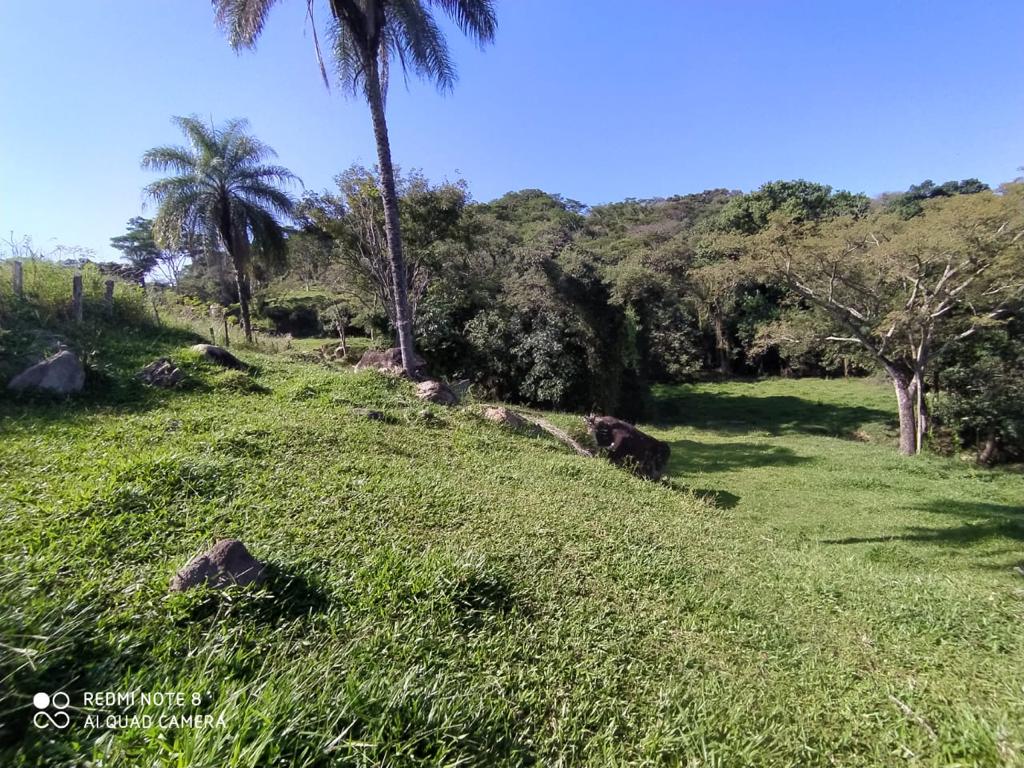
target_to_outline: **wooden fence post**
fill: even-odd
[[[229,348],[230,344],[229,340],[228,329],[229,328],[228,319],[226,313],[223,313],[224,348]]]
[[[81,323],[83,319],[83,279],[81,274],[76,274],[73,276],[72,291],[72,314],[73,318],[76,323]]]
[[[217,305],[211,304],[209,307],[210,333],[211,343],[216,345],[215,327],[217,316]]]
[[[23,263],[19,260],[15,260],[12,264],[13,269],[12,276],[13,291],[16,298],[21,299],[23,298]]]
[[[104,303],[105,309],[108,314],[112,314],[114,305],[114,292],[115,284],[114,280],[106,280],[105,282]]]

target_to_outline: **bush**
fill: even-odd
[[[940,391],[933,399],[934,415],[939,427],[955,432],[963,446],[976,448],[983,463],[1020,459],[1024,454],[1024,324],[1018,318],[1003,328],[987,329],[954,345],[945,354],[939,377]]]

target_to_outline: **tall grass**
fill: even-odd
[[[152,312],[147,310],[145,291],[141,287],[119,280],[115,280],[113,308],[107,308],[104,301],[106,277],[95,264],[85,264],[79,269],[40,259],[22,259],[23,279],[23,296],[15,296],[13,281],[13,260],[0,261],[0,322],[7,326],[17,324],[32,323],[42,328],[54,328],[72,321],[72,283],[74,274],[81,274],[83,285],[83,315],[85,322],[126,322],[145,324],[152,321]]]

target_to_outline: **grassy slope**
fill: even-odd
[[[665,392],[666,412],[687,424],[658,431],[674,443],[674,486],[646,483],[542,439],[511,435],[465,411],[443,411],[425,420],[406,385],[368,374],[342,374],[287,359],[250,356],[262,365],[255,385],[189,362],[197,387],[181,393],[120,394],[113,408],[98,389],[85,406],[0,404],[0,520],[0,642],[35,653],[1,647],[0,764],[56,764],[106,755],[103,765],[260,766],[279,765],[677,763],[738,765],[1020,763],[1024,758],[1024,649],[1022,583],[1008,572],[1021,538],[1022,479],[934,459],[902,460],[885,446],[829,437],[859,429],[880,437],[889,397],[865,382],[789,382],[709,386]],[[71,732],[55,737],[28,727],[32,692],[56,690],[174,690],[204,693],[203,712],[226,715],[226,729],[88,731],[78,717]],[[172,571],[213,537],[237,535],[275,568],[268,587],[254,592],[166,597]],[[114,379],[138,364],[139,351],[109,364]],[[380,407],[391,421],[369,422],[353,409]]]

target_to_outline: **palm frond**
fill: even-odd
[[[481,47],[494,41],[497,25],[496,14],[492,0],[427,0],[430,5],[440,8],[448,17],[452,19],[462,32],[475,40]]]
[[[295,184],[304,187],[301,179],[282,166],[264,165],[251,168],[240,169],[235,175],[239,183],[244,184],[250,182],[267,182],[287,186]]]
[[[151,183],[144,188],[144,195],[158,202],[170,197],[176,197],[196,192],[201,182],[195,175],[181,175],[160,179]]]
[[[172,171],[183,175],[193,173],[197,166],[197,159],[194,154],[184,147],[176,146],[162,146],[153,148],[144,153],[141,163],[142,169],[158,171]]]
[[[386,7],[387,19],[391,34],[391,44],[398,54],[404,68],[410,68],[415,74],[434,81],[439,90],[448,91],[453,87],[457,76],[456,70],[443,34],[433,17],[420,0],[392,0]]]
[[[216,156],[218,152],[218,140],[217,133],[214,127],[206,124],[196,115],[190,116],[178,116],[172,117],[172,122],[179,127],[189,140],[195,152],[204,156]]]
[[[285,192],[270,185],[259,182],[249,182],[238,188],[239,196],[249,203],[269,209],[283,217],[291,217],[295,207],[294,199]]]
[[[213,0],[216,22],[228,35],[229,43],[235,50],[254,47],[256,41],[262,32],[268,13],[277,0]]]
[[[338,78],[343,87],[352,94],[356,93],[365,71],[365,66],[355,36],[342,20],[333,18],[329,28],[335,67]]]
[[[306,15],[311,29],[314,46],[314,50],[319,68],[325,87],[330,91],[330,82],[321,49],[314,12],[315,0],[307,0],[307,6]]]

